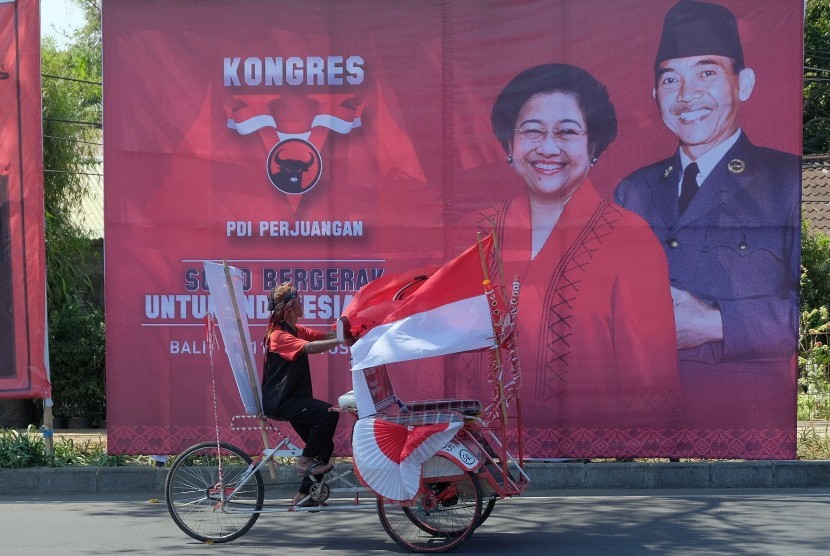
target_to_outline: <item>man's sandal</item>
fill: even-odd
[[[305,475],[320,476],[324,475],[329,472],[333,470],[334,466],[332,463],[316,462],[309,466],[306,470]]]
[[[324,475],[332,470],[335,466],[331,463],[325,463],[316,461],[304,468],[297,468],[297,473],[299,477],[316,476]]]

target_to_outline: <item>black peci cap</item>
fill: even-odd
[[[734,59],[740,67],[743,67],[743,53],[737,26],[737,21],[733,13],[723,6],[695,0],[681,0],[667,12],[664,21],[662,34],[655,62],[655,71],[663,61],[676,58],[709,55],[719,55]]]

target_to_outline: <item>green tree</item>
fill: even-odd
[[[808,0],[806,5],[804,38],[805,44],[804,70],[805,74],[803,124],[804,128],[803,151],[805,155],[830,153],[830,0]]]
[[[98,173],[101,151],[101,116],[102,112],[100,14],[94,0],[76,0],[84,9],[88,23],[75,33],[66,49],[59,49],[53,39],[45,38],[41,47],[43,82],[44,182],[47,253],[47,283],[50,312],[78,299],[85,300],[90,298],[92,286],[87,274],[87,264],[97,256],[90,241],[89,232],[80,226],[78,217],[83,201],[93,193],[90,177]]]
[[[802,310],[809,310],[824,307],[830,310],[830,262],[830,237],[812,229],[807,221],[802,221],[802,238],[801,242],[802,258],[801,298],[800,303]]]
[[[830,237],[818,231],[811,229],[808,222],[803,221],[801,246],[802,250],[802,262],[799,336],[798,357],[800,393],[798,403],[799,419],[827,418],[830,413],[830,304]]]
[[[93,285],[89,277],[90,266],[101,260],[100,243],[93,241],[79,216],[84,202],[94,191],[101,165],[102,145],[101,29],[100,10],[95,0],[74,0],[84,11],[87,23],[71,36],[65,48],[59,48],[53,39],[45,38],[41,44],[44,148],[44,185],[46,228],[46,245],[50,360],[56,414],[105,418],[104,318],[102,310],[93,303]]]

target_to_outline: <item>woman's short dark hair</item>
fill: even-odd
[[[538,94],[560,93],[573,96],[582,112],[585,119],[588,132],[589,151],[594,157],[598,157],[616,137],[617,129],[616,112],[605,87],[588,72],[578,67],[566,64],[546,64],[533,67],[523,71],[511,80],[501,92],[494,103],[491,115],[491,122],[494,133],[506,152],[509,152],[509,143],[513,135],[519,113],[527,101]]]

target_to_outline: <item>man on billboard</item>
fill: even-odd
[[[619,204],[644,216],[661,242],[668,260],[677,331],[678,355],[688,427],[699,429],[783,428],[793,416],[799,270],[799,209],[800,157],[753,144],[739,125],[741,104],[748,101],[756,84],[755,72],[746,66],[735,14],[721,5],[691,0],[681,0],[667,12],[656,57],[653,95],[665,126],[677,137],[680,146],[671,157],[633,172],[620,183],[614,196]]]

